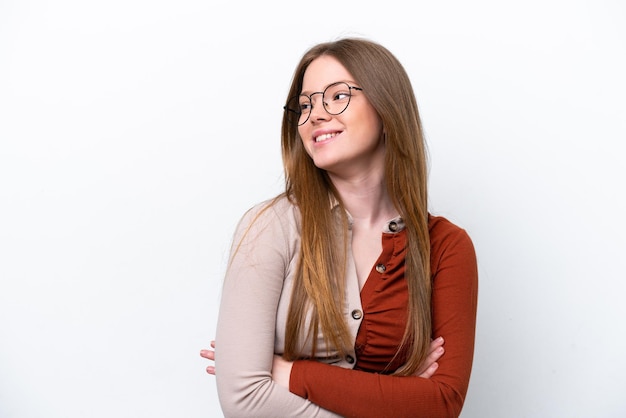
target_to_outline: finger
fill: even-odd
[[[429,354],[436,350],[438,348],[443,346],[444,342],[444,341],[443,337],[439,337],[434,340],[431,341],[429,348]]]
[[[416,375],[420,376],[424,373],[428,372],[433,365],[436,364],[439,359],[444,353],[444,347],[439,347],[428,355],[422,364],[420,368],[416,371]],[[430,371],[434,373],[434,370]]]
[[[424,374],[431,374],[431,376],[439,365],[435,366],[435,370],[430,368],[440,359],[440,357],[444,354],[445,350],[442,345],[443,343],[443,339],[439,338],[431,342],[431,350],[421,365],[415,373],[415,375],[420,376]]]
[[[208,374],[215,375],[215,370],[214,366],[208,366],[206,369],[206,371]]]
[[[213,348],[215,348],[215,340],[213,340],[210,342],[210,346]]]
[[[436,362],[434,363],[433,363],[422,373],[417,376],[424,378],[429,378],[433,376],[436,371],[438,367],[438,363]]]
[[[433,363],[438,361],[441,357],[444,354],[445,350],[444,348],[440,346],[434,350],[428,355],[426,360],[424,364],[429,365]]]
[[[205,349],[204,349],[200,351],[200,356],[207,359],[211,360],[215,360],[215,355],[214,351]]]

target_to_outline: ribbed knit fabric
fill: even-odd
[[[445,353],[434,376],[430,378],[389,376],[405,361],[404,357],[397,358],[390,364],[403,333],[406,321],[407,288],[404,279],[404,264],[406,237],[405,231],[392,234],[383,234],[383,251],[361,291],[363,318],[356,340],[357,361],[353,370],[308,360],[295,361],[290,378],[290,391],[324,408],[346,417],[400,418],[405,417],[458,417],[462,408],[469,383],[473,358],[477,307],[478,279],[476,256],[471,240],[465,231],[442,217],[431,217],[429,224],[431,243],[431,267],[433,283],[432,305],[433,315],[433,338],[444,336]]]

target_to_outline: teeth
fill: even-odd
[[[315,142],[318,142],[329,139],[338,134],[334,133],[327,133],[329,134],[324,134],[319,136],[315,138]]]

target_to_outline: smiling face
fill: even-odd
[[[308,121],[297,128],[305,149],[318,168],[325,170],[331,175],[346,177],[353,177],[376,170],[382,173],[384,166],[384,142],[382,138],[382,121],[361,90],[352,89],[350,102],[345,111],[337,115],[331,115],[323,108],[321,94],[313,95],[313,105]],[[322,92],[327,86],[340,81],[352,86],[361,87],[356,83],[351,75],[338,60],[330,56],[321,56],[312,61],[304,74],[301,94],[310,95],[316,92]]]

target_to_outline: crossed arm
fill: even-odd
[[[217,336],[217,350],[205,349],[199,354],[211,362],[218,358],[217,369],[211,364],[207,368],[208,374],[215,374],[218,380],[218,390],[225,416],[286,416],[335,417],[339,415],[380,416],[381,407],[395,416],[458,416],[463,403],[471,368],[476,308],[477,279],[473,249],[468,237],[462,232],[452,229],[441,235],[441,242],[433,242],[433,334],[446,336],[446,352],[443,358],[443,340],[437,339],[433,341],[428,359],[417,376],[401,377],[362,372],[306,360],[287,362],[274,354],[276,306],[281,295],[287,256],[280,253],[291,246],[280,228],[274,229],[270,226],[261,233],[268,234],[263,245],[255,245],[255,258],[231,273],[225,282]]]
[[[429,378],[434,375],[438,367],[437,361],[444,353],[443,338],[439,337],[431,342],[429,354],[423,364],[414,375],[424,378]],[[274,381],[284,388],[289,389],[289,379],[293,362],[285,360],[280,356],[274,355],[271,374]],[[215,358],[215,342],[213,339],[210,343],[211,349],[202,349],[199,356],[214,362]],[[211,375],[215,375],[215,365],[212,363],[206,367],[206,372]]]

